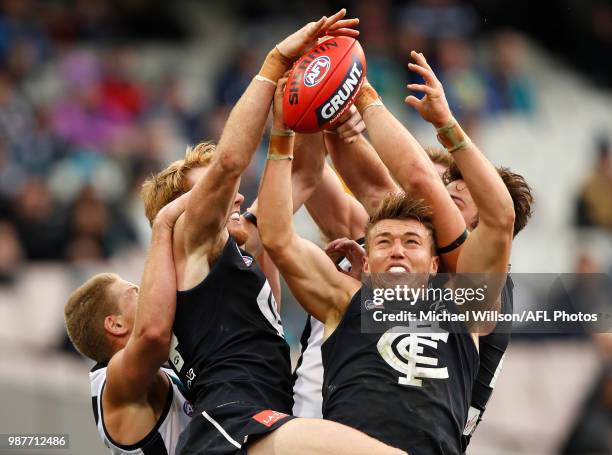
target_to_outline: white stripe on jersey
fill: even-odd
[[[309,316],[311,328],[311,332],[308,339],[306,348],[303,352],[301,362],[296,371],[297,378],[294,385],[294,400],[293,415],[300,417],[317,418],[322,418],[322,398],[323,368],[321,352],[321,346],[323,341],[324,331],[324,324],[313,317]]]
[[[171,378],[178,378],[172,370],[161,368],[168,375],[172,390],[172,401],[168,411],[157,431],[161,437],[167,452],[170,455],[174,455],[180,434],[190,421],[191,414],[193,410],[190,404],[185,399],[180,390]],[[102,419],[103,414],[102,409],[102,403],[100,397],[101,392],[106,380],[106,367],[89,372],[91,396],[96,398],[97,406],[97,414],[98,418],[97,425],[98,432],[104,443],[109,449],[109,453],[113,455],[122,455],[126,454],[135,455],[142,455],[144,452],[139,448],[128,450],[122,448],[112,443],[105,430]]]
[[[230,436],[220,424],[215,420],[205,411],[202,412],[203,417],[211,423],[226,439],[229,442],[236,447],[236,448],[241,449],[242,446]]]
[[[259,308],[263,315],[277,332],[278,335],[284,338],[284,333],[281,318],[278,312],[278,308],[269,283],[267,279],[266,280],[256,299]]]

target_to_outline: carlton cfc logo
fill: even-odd
[[[308,87],[313,87],[323,80],[327,74],[331,66],[331,59],[327,56],[320,56],[312,61],[305,70],[304,75],[304,84]]]

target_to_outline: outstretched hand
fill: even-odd
[[[405,99],[406,104],[412,107],[421,115],[423,119],[432,124],[437,128],[443,127],[451,120],[452,116],[442,85],[427,62],[423,54],[412,51],[411,56],[416,63],[409,63],[408,68],[412,71],[420,75],[424,80],[426,84],[408,84],[407,86],[410,90],[424,93],[426,95],[420,100],[412,94]]]
[[[317,39],[325,35],[332,36],[344,36],[355,37],[359,35],[359,31],[352,28],[359,24],[359,19],[355,18],[351,19],[342,19],[346,14],[346,9],[343,8],[331,17],[324,16],[316,22],[310,22],[300,29],[280,42],[277,46],[280,53],[287,58],[291,60],[295,60],[300,57],[303,53],[317,44]]]

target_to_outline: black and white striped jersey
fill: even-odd
[[[105,364],[98,364],[89,372],[93,414],[99,434],[111,454],[116,455],[128,454],[133,455],[174,455],[177,442],[180,434],[190,421],[193,409],[190,403],[185,399],[181,390],[182,385],[173,371],[162,367],[162,369],[168,376],[170,384],[165,405],[156,425],[151,429],[150,433],[138,443],[130,445],[117,444],[110,436],[106,430],[104,422],[104,412],[101,399],[106,381],[106,375],[107,369]]]

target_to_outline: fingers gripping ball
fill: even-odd
[[[283,101],[284,123],[293,130],[302,133],[313,133],[328,128],[335,123],[352,104],[366,75],[366,61],[361,45],[353,38],[341,36],[331,38],[322,42],[303,55],[294,65],[289,75]]]

